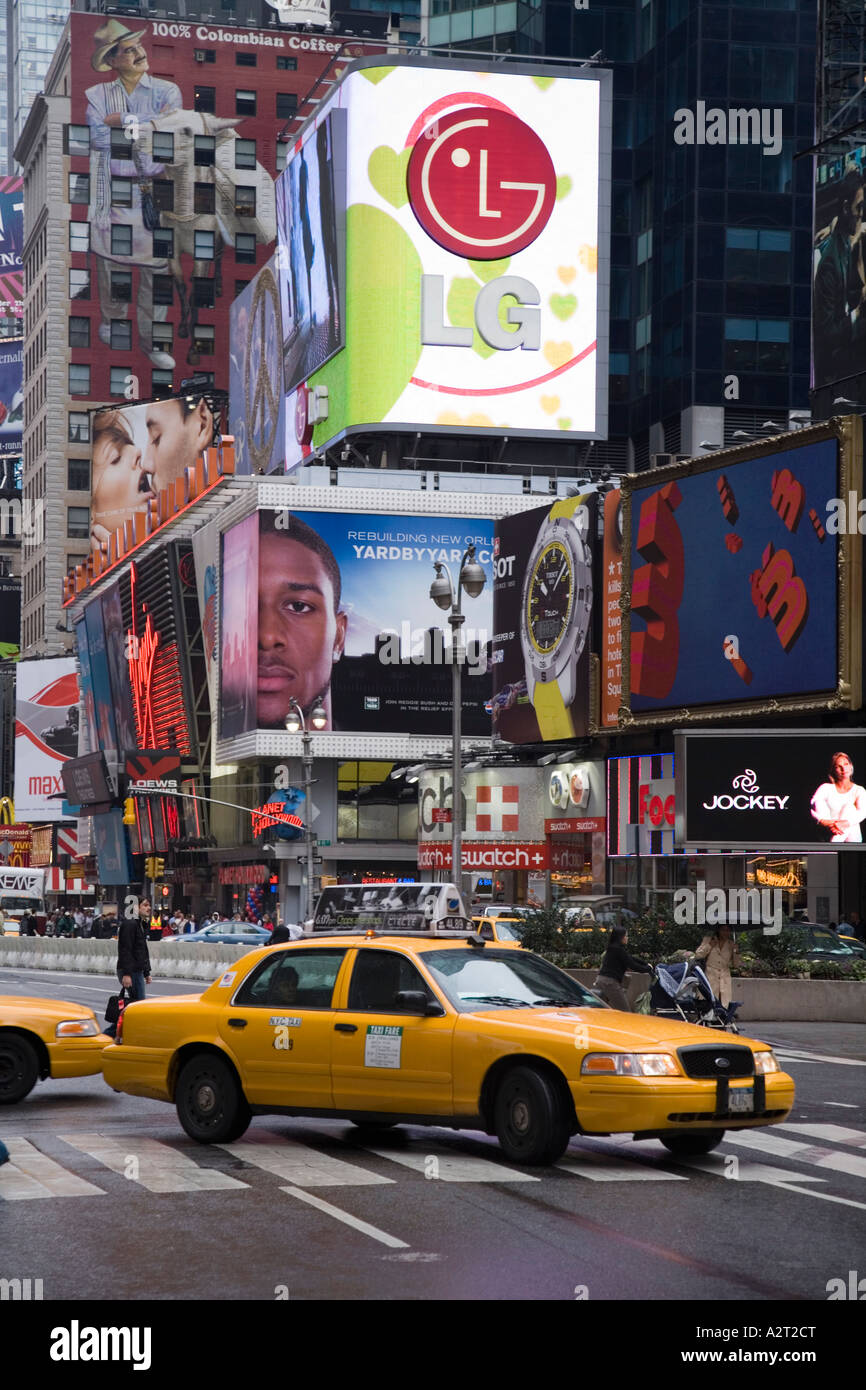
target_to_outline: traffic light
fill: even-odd
[[[170,887],[167,885],[162,886],[162,895],[163,899],[167,899],[170,895],[171,891]]]
[[[127,797],[124,802],[123,826],[136,826],[135,797]]]
[[[152,877],[157,880],[162,878],[164,870],[164,857],[154,857],[153,861],[154,871]]]
[[[150,856],[145,860],[146,877],[152,881],[157,881],[162,877],[164,869],[164,857]]]

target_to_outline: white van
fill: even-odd
[[[464,931],[468,934],[475,930],[460,892],[454,884],[432,883],[402,883],[388,882],[329,886],[323,889],[317,904],[313,920],[313,932],[325,931],[377,929],[392,932]]]

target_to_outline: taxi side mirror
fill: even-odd
[[[395,997],[395,1006],[402,1011],[425,1016],[441,1016],[446,1012],[438,1002],[429,998],[423,990],[404,990],[398,992]]]

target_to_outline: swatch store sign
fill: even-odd
[[[509,869],[537,872],[550,867],[547,843],[536,838],[542,827],[541,776],[537,769],[510,768],[501,772],[490,769],[464,779],[462,866],[464,872]],[[451,779],[444,774],[431,772],[423,775],[419,785],[419,835],[418,858],[419,869],[448,869],[452,867],[451,824],[440,819],[440,813],[452,806]]]

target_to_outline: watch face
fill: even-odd
[[[542,550],[532,569],[526,595],[525,623],[531,646],[542,656],[549,656],[555,649],[566,632],[574,603],[574,569],[571,553],[560,539],[553,539]]]

